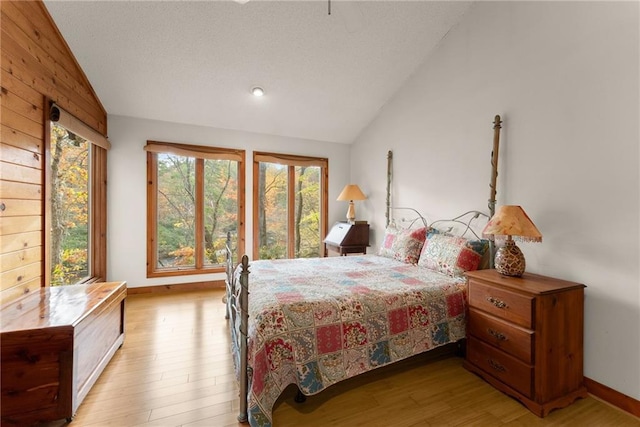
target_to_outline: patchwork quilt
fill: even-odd
[[[463,338],[465,334],[466,285],[464,279],[450,277],[425,268],[374,255],[285,260],[261,260],[250,263],[249,288],[249,320],[248,365],[252,371],[249,380],[248,411],[250,426],[271,427],[272,407],[283,390],[290,384],[296,384],[305,395],[312,395],[338,382],[362,373]]]

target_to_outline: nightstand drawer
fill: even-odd
[[[533,354],[534,332],[530,330],[522,328],[485,314],[473,308],[470,311],[468,321],[468,334],[472,335],[484,342],[499,348],[526,363],[533,364]]]
[[[472,337],[468,337],[468,343],[467,358],[472,363],[487,373],[501,381],[529,398],[532,398],[533,372],[533,367],[522,362],[511,356],[503,352],[483,343]]]
[[[491,286],[470,279],[469,284],[469,303],[471,307],[475,307],[500,318],[508,320],[526,328],[531,329],[533,324],[534,301],[533,297],[512,292],[496,287]]]

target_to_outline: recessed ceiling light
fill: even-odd
[[[264,96],[265,94],[265,92],[263,88],[258,86],[255,86],[251,88],[251,92],[254,96],[259,97]]]

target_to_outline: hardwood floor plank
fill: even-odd
[[[106,420],[92,419],[85,421],[81,418],[76,418],[72,425],[76,424],[85,427],[113,427],[132,426],[147,421],[151,411],[143,411],[128,414],[123,416],[116,416]],[[83,421],[78,422],[79,420]]]
[[[135,403],[138,409],[150,410],[167,407],[173,405],[179,405],[192,400],[203,398],[211,398],[217,394],[231,394],[231,401],[237,394],[237,386],[232,383],[222,384],[215,384],[215,381],[210,380],[208,381],[203,381],[198,384],[190,383],[185,383],[178,386],[168,387],[132,394],[119,394],[109,399],[100,399],[100,410],[107,411],[115,411],[124,406],[129,406]],[[155,419],[155,416],[149,419]]]
[[[135,380],[136,377],[132,375],[132,377],[121,379],[120,382],[114,381],[107,379],[96,384],[92,390],[91,395],[98,394],[106,394],[108,395],[134,393],[142,391],[150,391],[165,387],[171,387],[180,384],[188,383],[188,376],[178,377],[162,380],[159,375],[153,380],[148,380],[147,376],[138,377],[138,381]]]
[[[233,400],[237,399],[237,391],[227,391],[220,393],[212,393],[203,397],[195,398],[182,402],[169,405],[164,405],[152,410],[150,417],[150,420],[156,420],[170,416],[175,414],[179,414],[208,407],[213,404],[228,403],[230,408]]]
[[[238,387],[233,369],[227,323],[224,319],[223,289],[171,293],[148,293],[128,297],[126,305],[126,333],[125,342],[87,396],[70,427],[136,426],[145,427],[249,427],[236,421],[239,406]],[[299,404],[294,402],[296,388],[292,385],[284,391],[274,406],[274,427],[306,426],[315,427],[371,426],[376,427],[475,426],[640,426],[640,419],[589,396],[564,409],[553,411],[545,419],[538,418],[517,401],[499,392],[475,375],[462,368],[462,359],[434,353],[417,356],[337,384]],[[49,427],[64,427],[64,421],[45,425]]]
[[[232,411],[230,401],[222,403],[208,406],[166,417],[140,424],[136,427],[154,427],[179,426],[200,422],[223,415],[229,415]],[[208,424],[212,426],[216,424]]]
[[[244,424],[238,423],[236,418],[237,414],[228,414],[222,414],[218,416],[207,418],[196,422],[185,424],[181,427],[211,427],[213,426],[228,427],[245,426],[249,424]]]

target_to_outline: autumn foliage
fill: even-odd
[[[88,276],[89,272],[88,254],[89,250],[89,210],[90,154],[91,144],[82,138],[68,131],[63,127],[53,124],[51,130],[51,177],[50,188],[51,206],[51,286],[77,283]]]

